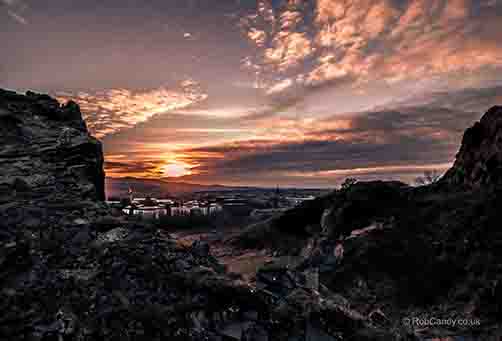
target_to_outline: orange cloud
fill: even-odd
[[[135,91],[127,89],[112,89],[94,92],[60,93],[56,95],[60,101],[74,100],[80,105],[85,119],[92,134],[99,138],[133,127],[138,124],[146,121],[157,114],[166,113],[176,109],[185,108],[193,104],[201,101],[207,98],[207,95],[198,88],[198,84],[193,81],[189,80],[181,83],[181,89],[177,90],[171,90],[167,88],[161,88],[149,90]]]
[[[502,67],[502,50],[499,30],[494,28],[501,20],[488,7],[499,6],[496,1],[483,0],[478,4],[473,0],[412,0],[403,6],[397,6],[393,0],[358,0],[350,1],[328,0],[315,0],[315,6],[306,6],[301,2],[290,2],[288,6],[270,7],[263,2],[264,9],[247,18],[243,28],[249,32],[261,32],[259,36],[267,39],[250,39],[259,48],[257,55],[251,58],[253,67],[262,70],[259,74],[264,78],[263,82],[273,95],[280,91],[287,91],[283,80],[288,79],[305,86],[316,86],[338,79],[353,79],[355,86],[375,80],[383,80],[390,83],[453,75],[458,72],[471,72],[487,67]],[[475,16],[471,14],[477,9],[484,13]]]
[[[265,55],[265,61],[276,65],[279,70],[286,70],[292,67],[297,66],[306,58],[313,53],[314,49],[311,44],[311,42],[304,33],[295,32],[291,33],[280,32],[274,39],[272,43],[272,47],[266,50]]]
[[[452,162],[447,163],[418,165],[393,165],[377,167],[354,168],[344,169],[338,169],[309,172],[287,172],[288,176],[299,177],[327,177],[338,176],[342,177],[367,175],[383,173],[391,174],[394,173],[409,173],[407,172],[417,173],[434,170],[445,171],[451,167]]]

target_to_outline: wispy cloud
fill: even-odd
[[[7,15],[12,19],[18,23],[23,25],[27,25],[28,24],[28,20],[26,18],[23,14],[27,8],[28,6],[23,2],[19,0],[0,0],[3,5],[7,8],[6,11]]]
[[[17,0],[0,0],[0,2],[7,6],[12,7],[18,4],[20,2]]]
[[[18,14],[11,10],[8,10],[7,12],[9,16],[17,22],[21,24],[26,25],[28,24],[28,22],[24,17],[19,14]]]
[[[194,81],[189,80],[182,83],[181,88],[177,89],[160,88],[148,90],[111,89],[99,91],[70,93],[58,93],[57,98],[62,101],[74,100],[79,104],[84,115],[91,133],[100,138],[127,129],[131,128],[138,124],[146,121],[155,115],[169,112],[178,109],[186,108],[207,98],[207,96]]]

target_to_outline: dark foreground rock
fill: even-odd
[[[304,275],[293,276],[286,290],[253,287],[232,278],[211,254],[208,245],[200,243],[187,247],[149,225],[129,220],[125,217],[112,217],[110,209],[102,201],[104,197],[103,157],[100,143],[89,135],[77,105],[73,102],[62,106],[48,96],[29,93],[25,96],[0,90],[0,273],[0,340],[215,340],[277,341],[286,340],[376,340],[404,339],[403,334],[387,331],[371,323],[369,319],[330,294],[320,294],[315,286],[308,286]]]
[[[257,280],[260,285],[279,295],[288,295],[294,273],[299,272],[317,280],[319,294],[332,299],[337,295],[343,297],[352,310],[357,312],[365,322],[391,333],[391,338],[410,337],[439,340],[448,336],[453,340],[498,340],[502,332],[502,285],[502,230],[500,226],[502,215],[502,191],[500,187],[502,151],[502,109],[496,106],[466,132],[455,164],[438,183],[414,188],[398,182],[359,182],[295,209],[258,226],[253,226],[231,241],[235,245],[267,247],[282,255],[296,256],[288,268],[273,272],[268,267],[258,273]],[[273,238],[274,242],[259,242]],[[302,219],[287,219],[302,216]]]

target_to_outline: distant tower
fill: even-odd
[[[133,192],[133,190],[131,186],[129,184],[128,193],[131,206],[132,205],[134,197]]]
[[[273,206],[275,209],[279,208],[279,204],[280,194],[279,186],[277,186],[275,192],[273,199]]]
[[[133,194],[133,190],[131,186],[129,184],[128,188],[129,202],[129,210],[128,214],[131,216],[134,215],[134,210],[133,201],[134,197]]]

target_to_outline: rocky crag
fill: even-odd
[[[481,119],[465,132],[460,150],[456,158],[455,163],[443,179],[443,182],[447,182],[456,186],[465,186],[469,188],[492,188],[502,185],[502,107],[496,107],[490,109]]]
[[[286,287],[251,286],[230,275],[210,253],[207,246],[199,242],[186,246],[151,226],[123,217],[114,217],[104,202],[104,189],[103,157],[100,143],[89,135],[77,104],[71,102],[62,106],[50,97],[29,92],[25,95],[0,90],[0,296],[0,340],[214,340],[272,341],[291,340],[388,340],[395,337],[352,309],[338,296],[320,295],[310,276],[298,271],[286,272],[289,281]]]
[[[351,309],[359,314],[367,322],[388,331],[397,339],[404,336],[425,340],[500,340],[502,318],[502,230],[500,226],[502,207],[501,175],[502,143],[502,107],[493,107],[473,127],[466,130],[461,147],[453,167],[437,182],[427,186],[413,187],[397,182],[359,182],[303,205],[269,221],[251,227],[229,242],[241,247],[269,248],[289,259],[284,266],[279,265],[272,271],[264,269],[258,273],[257,282],[270,287],[270,277],[279,278],[284,271],[317,274],[319,291],[329,298],[341,295]]]
[[[88,200],[94,202],[104,199],[104,186],[103,157],[101,144],[87,133],[87,129],[77,105],[73,101],[61,107],[57,101],[45,95],[39,95],[29,92],[25,96],[3,91],[0,95],[0,137],[2,145],[0,152],[0,164],[2,171],[0,175],[1,192],[0,201],[9,203],[19,208],[28,206],[36,202],[54,206],[57,211],[57,204],[68,205],[74,200],[81,201]]]

